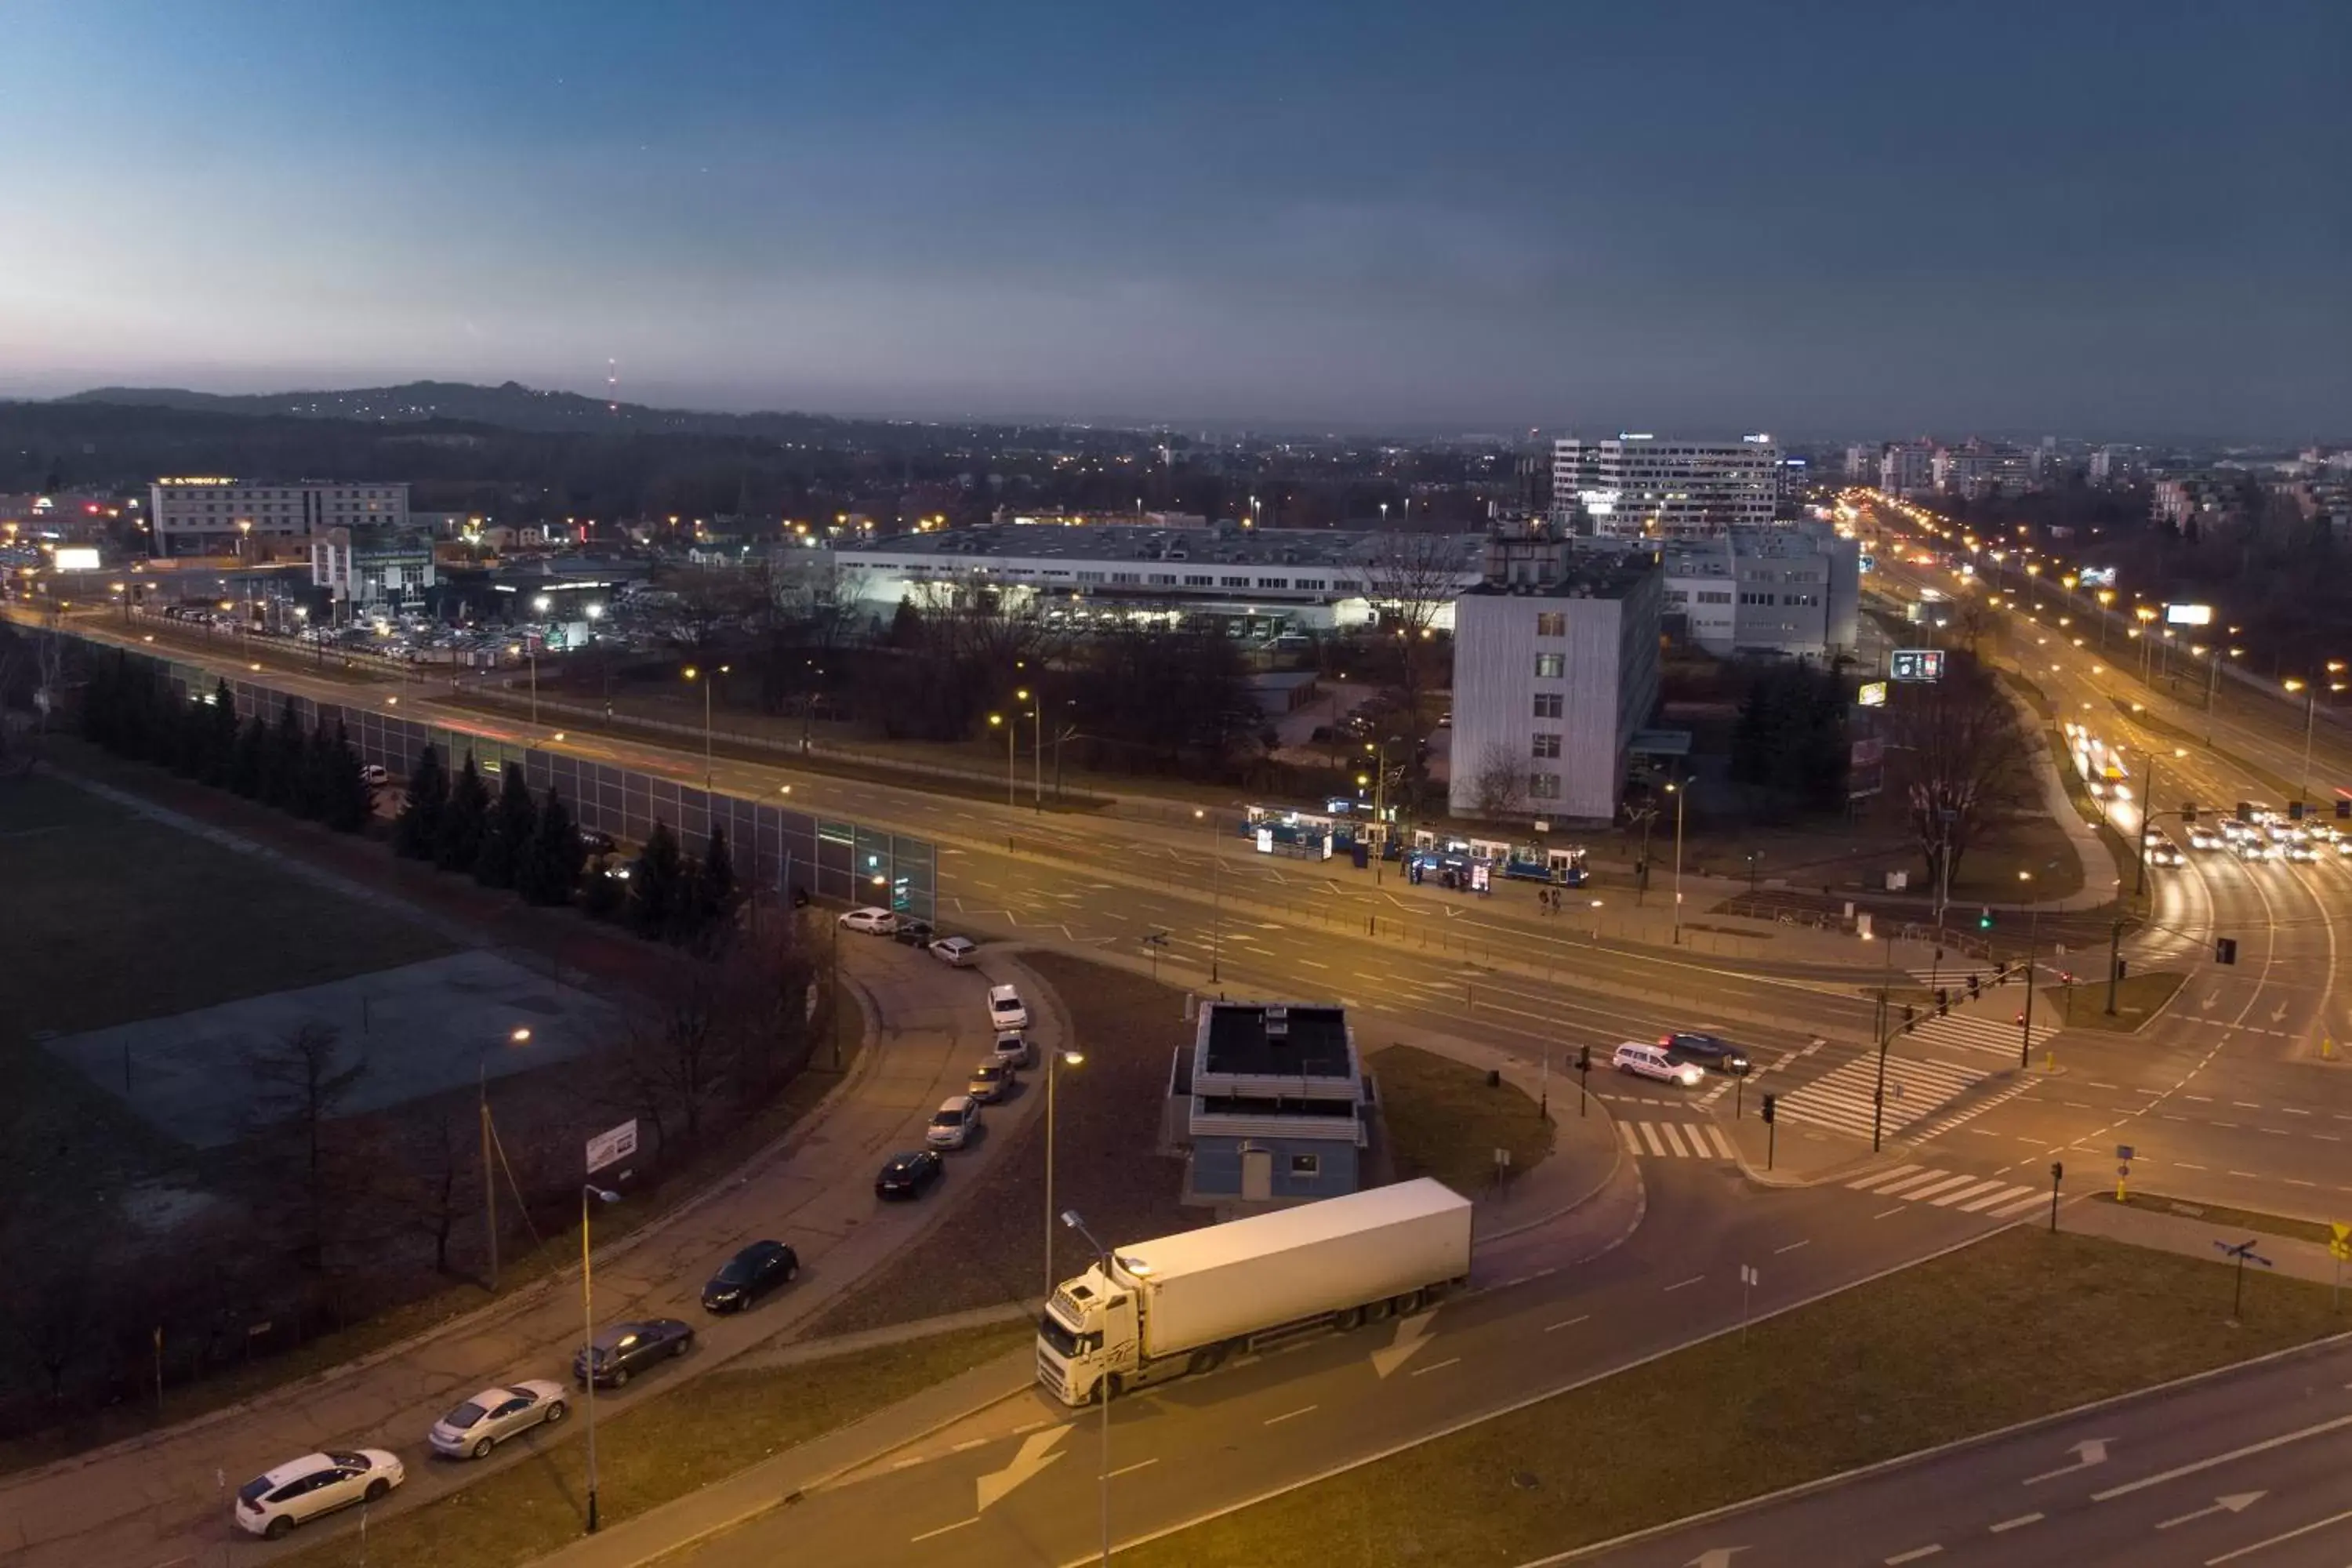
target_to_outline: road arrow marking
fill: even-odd
[[[2287,1005],[2282,1002],[2273,1011],[2270,1017],[2270,1021],[2274,1025],[2283,1022],[2287,1013]]]
[[[2222,1512],[2232,1514],[2240,1513],[2268,1494],[2263,1490],[2221,1496],[2213,1505],[2159,1523],[2154,1528],[2162,1531]]]
[[[1734,1554],[1738,1552],[1750,1549],[1745,1545],[1736,1547],[1709,1549],[1689,1562],[1684,1568],[1728,1568]]]
[[[2218,988],[2208,993],[2200,1005],[2201,1010],[2211,1011],[2218,1004],[2220,995]]]
[[[1371,1359],[1376,1374],[1382,1379],[1388,1378],[1424,1344],[1434,1313],[1434,1310],[1398,1321],[1395,1339],[1390,1346],[1372,1352]]]
[[[2082,1470],[2106,1462],[2108,1439],[2095,1439],[2079,1442],[2065,1451],[2078,1456],[2076,1464],[2058,1469],[2027,1478],[2022,1484],[2031,1485],[2075,1474]]]
[[[1011,1462],[1003,1468],[977,1478],[976,1512],[982,1512],[1032,1479],[1062,1456],[1054,1449],[1071,1429],[1065,1424],[1028,1436]]]

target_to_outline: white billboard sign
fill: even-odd
[[[2182,626],[2204,626],[2211,625],[2215,615],[2211,605],[2200,604],[2168,604],[2165,607],[2165,620],[2168,625]]]
[[[638,1121],[633,1119],[588,1140],[585,1148],[585,1169],[589,1175],[632,1157],[638,1148]]]

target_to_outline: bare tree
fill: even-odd
[[[676,613],[681,641],[689,651],[701,652],[714,644],[721,631],[761,611],[766,600],[765,585],[751,574],[740,569],[698,568],[668,574],[664,585],[677,595]]]
[[[323,1245],[331,1183],[327,1156],[326,1126],[338,1113],[368,1067],[363,1057],[343,1062],[338,1029],[314,1021],[300,1024],[276,1040],[249,1053],[247,1064],[255,1087],[248,1112],[259,1130],[289,1131],[298,1140],[305,1224],[304,1242],[299,1250],[308,1267],[317,1268]]]
[[[729,1026],[730,964],[708,961],[687,951],[673,950],[663,954],[654,975],[626,1016],[624,1054],[630,1085],[642,1113],[652,1121],[665,1158],[674,1128],[690,1149],[698,1142],[707,1112],[725,1093],[734,1065],[735,1033]]]
[[[1981,595],[1972,595],[1959,601],[1956,606],[1947,634],[1949,646],[1965,650],[1972,657],[1979,655],[1983,642],[1996,634],[2000,625],[1999,616]]]
[[[1969,847],[1985,832],[2025,808],[2033,796],[2028,744],[2011,703],[1989,674],[1972,658],[1958,654],[1946,658],[1942,680],[1898,685],[1885,713],[1885,733],[1894,781],[1903,790],[1909,823],[1925,858],[1929,887],[1948,888]]]
[[[1504,742],[1494,742],[1482,748],[1471,778],[1473,810],[1482,819],[1499,819],[1518,814],[1528,770],[1518,752]]]
[[[1408,709],[1417,714],[1424,671],[1434,643],[1434,626],[1441,611],[1459,595],[1464,568],[1457,542],[1444,534],[1392,532],[1381,535],[1360,568],[1365,595],[1381,615],[1382,628],[1400,641],[1401,678]]]

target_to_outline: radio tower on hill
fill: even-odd
[[[617,360],[608,358],[607,393],[608,396],[608,412],[617,416],[618,410],[618,386]]]

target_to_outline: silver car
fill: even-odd
[[[485,1458],[498,1443],[535,1426],[561,1423],[568,1413],[562,1386],[550,1380],[527,1380],[515,1384],[486,1388],[452,1409],[432,1426],[427,1438],[434,1450],[453,1458]]]

